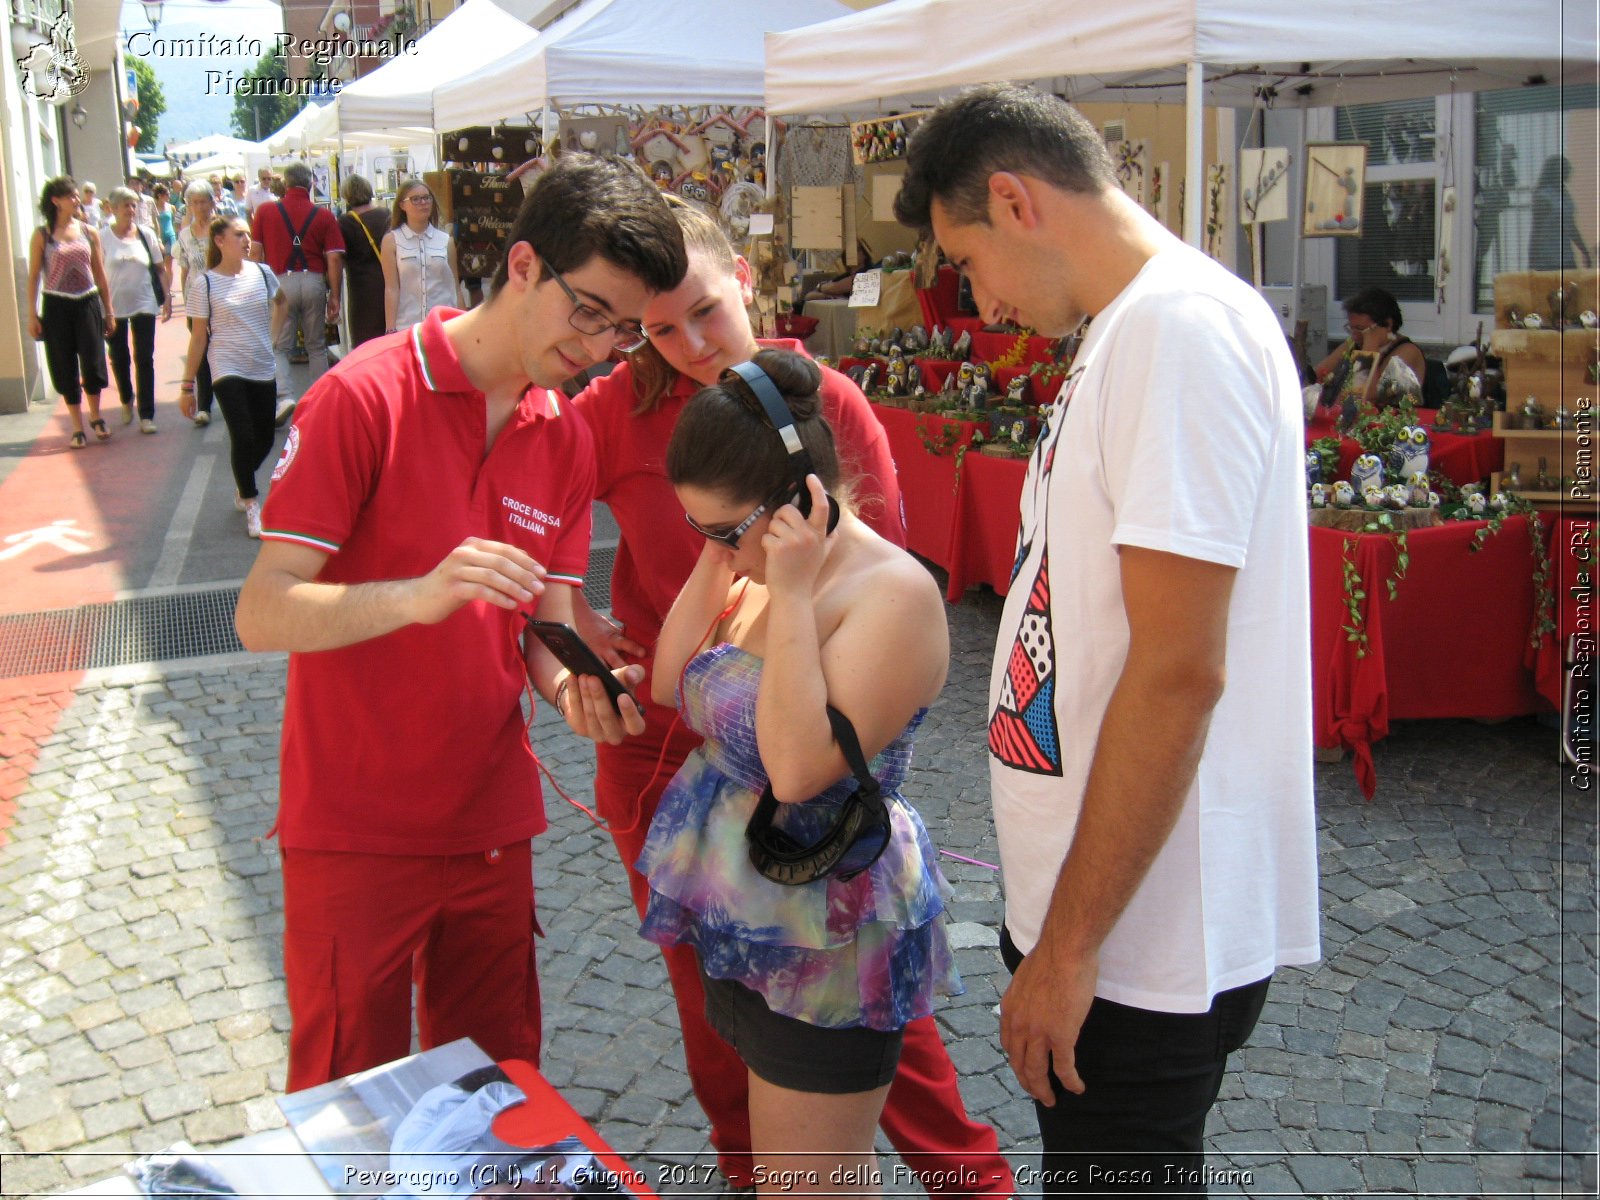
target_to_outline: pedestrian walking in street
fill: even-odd
[[[390,216],[388,210],[374,203],[372,186],[365,177],[352,173],[341,183],[341,194],[347,210],[338,220],[346,249],[346,264],[344,274],[346,293],[345,313],[352,348],[383,334],[387,326],[384,309],[384,276],[379,243],[388,231]]]
[[[215,213],[215,202],[211,187],[204,180],[194,180],[185,189],[185,220],[176,238],[175,259],[179,267],[181,284],[186,303],[193,287],[199,286],[199,281],[206,271],[211,222]],[[208,359],[202,356],[199,366],[192,376],[194,404],[192,418],[196,426],[204,427],[210,424],[213,399],[212,379]],[[192,319],[188,319],[189,329],[193,328]]]
[[[399,188],[381,246],[386,331],[391,332],[412,327],[436,306],[465,307],[458,282],[458,271],[455,242],[439,225],[438,207],[429,185],[419,178],[407,179]]]
[[[278,404],[276,418],[280,425],[291,417],[298,398],[293,395],[290,362],[298,338],[302,340],[308,357],[311,385],[327,371],[326,325],[338,322],[345,245],[337,219],[328,208],[314,203],[309,195],[313,176],[307,163],[293,162],[284,169],[287,188],[284,198],[262,205],[251,218],[252,258],[269,266],[278,275],[280,286],[287,298],[287,317],[278,331],[276,346]]]
[[[1120,190],[1099,131],[1059,98],[1002,84],[972,90],[938,108],[914,133],[895,215],[933,236],[969,281],[983,321],[1022,324],[1054,337],[1093,321],[1027,470],[1014,582],[1006,597],[989,696],[990,779],[1007,898],[1001,950],[1014,975],[1001,1007],[1001,1042],[1022,1085],[1034,1099],[1050,1175],[1045,1192],[1205,1194],[1202,1134],[1231,1053],[1250,1036],[1277,965],[1313,963],[1319,956],[1302,419],[1298,377],[1273,312],[1253,289],[1200,251],[1182,244]]]
[[[275,327],[284,319],[285,301],[275,276],[264,264],[248,261],[250,237],[243,217],[216,217],[208,234],[207,269],[184,294],[191,332],[180,389],[180,407],[186,417],[196,417],[196,379],[201,364],[209,362],[213,389],[229,433],[231,466],[236,486],[235,507],[245,515],[247,536],[261,537],[261,509],[256,474],[272,450],[275,434],[275,363],[272,344]]]
[[[652,653],[668,610],[697,562],[704,541],[685,522],[666,473],[666,449],[675,424],[692,395],[765,347],[804,353],[798,340],[756,341],[746,309],[752,298],[752,272],[710,216],[688,203],[673,203],[688,253],[688,271],[678,288],[653,296],[645,308],[646,342],[609,374],[593,381],[573,402],[595,432],[596,490],[620,525],[611,585],[613,623],[593,614],[579,593],[573,596],[580,634],[615,667],[636,660],[653,669]],[[907,1023],[898,1070],[880,1118],[883,1129],[933,1196],[1011,1195],[1012,1175],[992,1129],[967,1117],[949,1056],[932,1016]],[[646,734],[597,747],[596,799],[628,875],[633,900],[643,916],[649,888],[636,865],[663,790],[701,738],[676,719],[675,708],[645,703]],[[709,1121],[722,1175],[735,1187],[751,1187],[748,1075],[732,1048],[708,1025],[698,963],[690,946],[661,947],[676,1002],[691,1085]],[[892,545],[905,544],[898,479],[886,436],[859,388],[841,372],[821,368],[822,414],[831,428],[860,519]]]
[[[158,183],[152,188],[152,197],[156,231],[160,237],[163,249],[168,256],[172,254],[176,236],[176,215],[174,207],[169,203],[170,193],[166,185]]]
[[[658,190],[630,163],[571,154],[531,187],[508,238],[492,301],[464,314],[436,310],[407,335],[349,358],[315,384],[287,441],[265,506],[261,550],[240,594],[235,625],[249,649],[290,651],[277,826],[284,879],[286,977],[291,1020],[288,1090],[294,1091],[409,1054],[414,979],[419,1039],[425,1048],[469,1036],[493,1058],[538,1061],[541,1021],[535,962],[531,837],[547,827],[521,705],[528,685],[582,736],[611,742],[644,729],[637,707],[625,697],[614,709],[597,678],[575,679],[535,637],[516,647],[527,615],[567,624],[586,569],[594,475],[592,435],[556,388],[614,351],[643,341],[639,320],[648,294],[677,286],[686,267],[680,231]],[[629,666],[617,678],[636,688],[644,671]]]
[[[81,185],[79,218],[92,227],[98,229],[102,223],[102,211],[97,196],[96,184],[89,180]]]
[[[157,433],[155,418],[155,332],[158,313],[163,323],[171,317],[171,258],[164,251],[154,230],[135,221],[140,198],[128,188],[116,188],[109,195],[115,218],[102,234],[107,275],[112,290],[112,307],[117,316],[110,321],[107,332],[112,369],[123,408],[123,425],[132,423],[136,398],[140,433]]]
[[[88,397],[89,427],[102,442],[111,436],[100,410],[101,394],[107,384],[104,323],[113,313],[98,233],[81,218],[81,192],[72,178],[64,176],[46,182],[39,205],[43,223],[32,235],[29,252],[28,313],[30,337],[44,341],[47,365],[54,389],[64,398],[74,430],[68,442],[74,450],[85,447],[87,440],[81,409],[84,395]]]
[[[820,369],[799,353],[763,349],[690,400],[673,431],[665,466],[688,523],[704,539],[698,561],[662,627],[652,680],[653,702],[680,707],[685,723],[705,738],[664,791],[637,866],[650,886],[643,935],[663,946],[691,946],[698,959],[709,1021],[747,1066],[751,1149],[758,1180],[793,1179],[790,1194],[880,1194],[873,1140],[909,1021],[930,1016],[937,995],[962,991],[942,921],[947,886],[922,821],[901,795],[916,730],[942,688],[950,658],[943,604],[936,582],[905,550],[879,537],[834,497],[847,487],[822,409]]]

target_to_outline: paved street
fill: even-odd
[[[1318,765],[1325,959],[1314,971],[1283,971],[1211,1123],[1212,1193],[1263,1196],[1595,1194],[1597,1065],[1595,802],[1564,783],[1551,730],[1530,719],[1491,725],[1447,721],[1403,723],[1377,748],[1378,798],[1363,804],[1347,763]],[[235,655],[0,680],[0,823],[8,796],[16,805],[0,861],[0,1164],[5,1195],[52,1194],[112,1173],[126,1157],[183,1139],[203,1147],[279,1126],[288,1021],[281,975],[281,894],[271,827],[284,673],[283,657]],[[610,841],[551,792],[552,831],[536,843],[548,1076],[619,1150],[660,1181],[669,1162],[708,1161],[704,1121],[688,1089],[665,977],[655,950],[641,940]],[[975,594],[950,610],[955,669],[921,736],[910,792],[942,849],[994,863],[981,730],[998,601]],[[1037,1150],[1033,1114],[998,1050],[996,1005],[1005,977],[995,949],[1001,890],[994,870],[949,860],[953,931],[968,992],[939,1009],[969,1109],[994,1124],[1025,1181]],[[220,427],[198,434],[166,419],[175,462],[142,494],[137,544],[101,556],[121,563],[117,586],[90,598],[146,588],[175,527],[185,542],[173,584],[236,583],[251,555],[211,477],[197,519],[179,522],[197,457],[221,448]],[[11,533],[12,493],[35,466],[24,457],[46,418],[37,412],[0,421],[0,534]],[[592,752],[546,718],[533,731],[543,761],[577,799],[588,800]],[[53,589],[74,565],[65,561],[37,566]],[[12,589],[3,611],[29,609]],[[916,1191],[891,1173],[887,1192]]]

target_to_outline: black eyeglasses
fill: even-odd
[[[706,539],[720,543],[730,550],[736,550],[741,539],[764,514],[788,501],[795,494],[787,487],[760,504],[745,518],[734,527],[721,529],[703,527],[686,511],[684,515],[688,524]]]
[[[575,307],[568,322],[581,333],[592,337],[611,332],[614,348],[623,353],[632,353],[643,347],[648,339],[641,325],[636,321],[613,322],[603,313],[581,300],[560,273],[547,267],[547,272],[558,284]]]

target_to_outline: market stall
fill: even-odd
[[[764,35],[838,17],[852,10],[839,0],[684,0],[667,6],[654,0],[588,0],[520,46],[495,42],[498,56],[484,63],[481,56],[468,77],[454,76],[436,86],[432,95],[435,125],[442,129],[516,119],[547,109],[571,110],[584,105],[622,106],[695,105],[759,107],[763,99]]]

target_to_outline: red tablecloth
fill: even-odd
[[[1409,567],[1391,602],[1386,585],[1396,563],[1396,539],[1313,527],[1310,536],[1314,728],[1317,745],[1351,749],[1360,786],[1370,799],[1376,785],[1370,745],[1387,735],[1391,719],[1458,717],[1496,719],[1536,712],[1541,706],[1534,685],[1535,652],[1530,646],[1533,593],[1528,521],[1521,516],[1509,519],[1477,554],[1469,551],[1474,534],[1485,522],[1458,522],[1408,533]],[[1342,574],[1345,545],[1351,541],[1365,605],[1366,654],[1348,638]]]
[[[957,603],[968,587],[985,582],[1002,595],[1007,591],[1011,577],[1020,520],[1020,501],[1028,462],[1024,459],[1006,459],[973,452],[966,454],[958,483],[948,553],[947,600]]]
[[[969,422],[948,422],[937,416],[873,404],[873,409],[886,432],[897,468],[907,525],[907,545],[913,552],[943,567],[948,567],[951,532],[956,506],[955,448],[970,441],[975,425]],[[947,447],[942,441],[945,429],[952,425],[958,429],[959,437]],[[932,443],[941,447],[942,453],[935,455],[925,447],[919,423]]]
[[[1437,412],[1430,409],[1418,409],[1418,420],[1430,433],[1430,465],[1459,486],[1488,479],[1491,474],[1504,469],[1504,442],[1487,430],[1471,436],[1436,431],[1431,426]],[[1351,438],[1341,438],[1339,463],[1336,478],[1347,478],[1352,464],[1361,451],[1358,443]],[[1307,446],[1317,439],[1335,435],[1331,416],[1319,415],[1307,424],[1305,437]]]
[[[1564,657],[1569,638],[1575,634],[1586,639],[1584,652],[1592,658],[1596,652],[1597,620],[1595,584],[1600,573],[1600,547],[1597,543],[1595,514],[1581,517],[1546,518],[1550,532],[1549,549],[1552,565],[1555,606],[1556,635],[1541,646],[1535,670],[1539,694],[1553,706],[1559,708],[1562,703]]]

